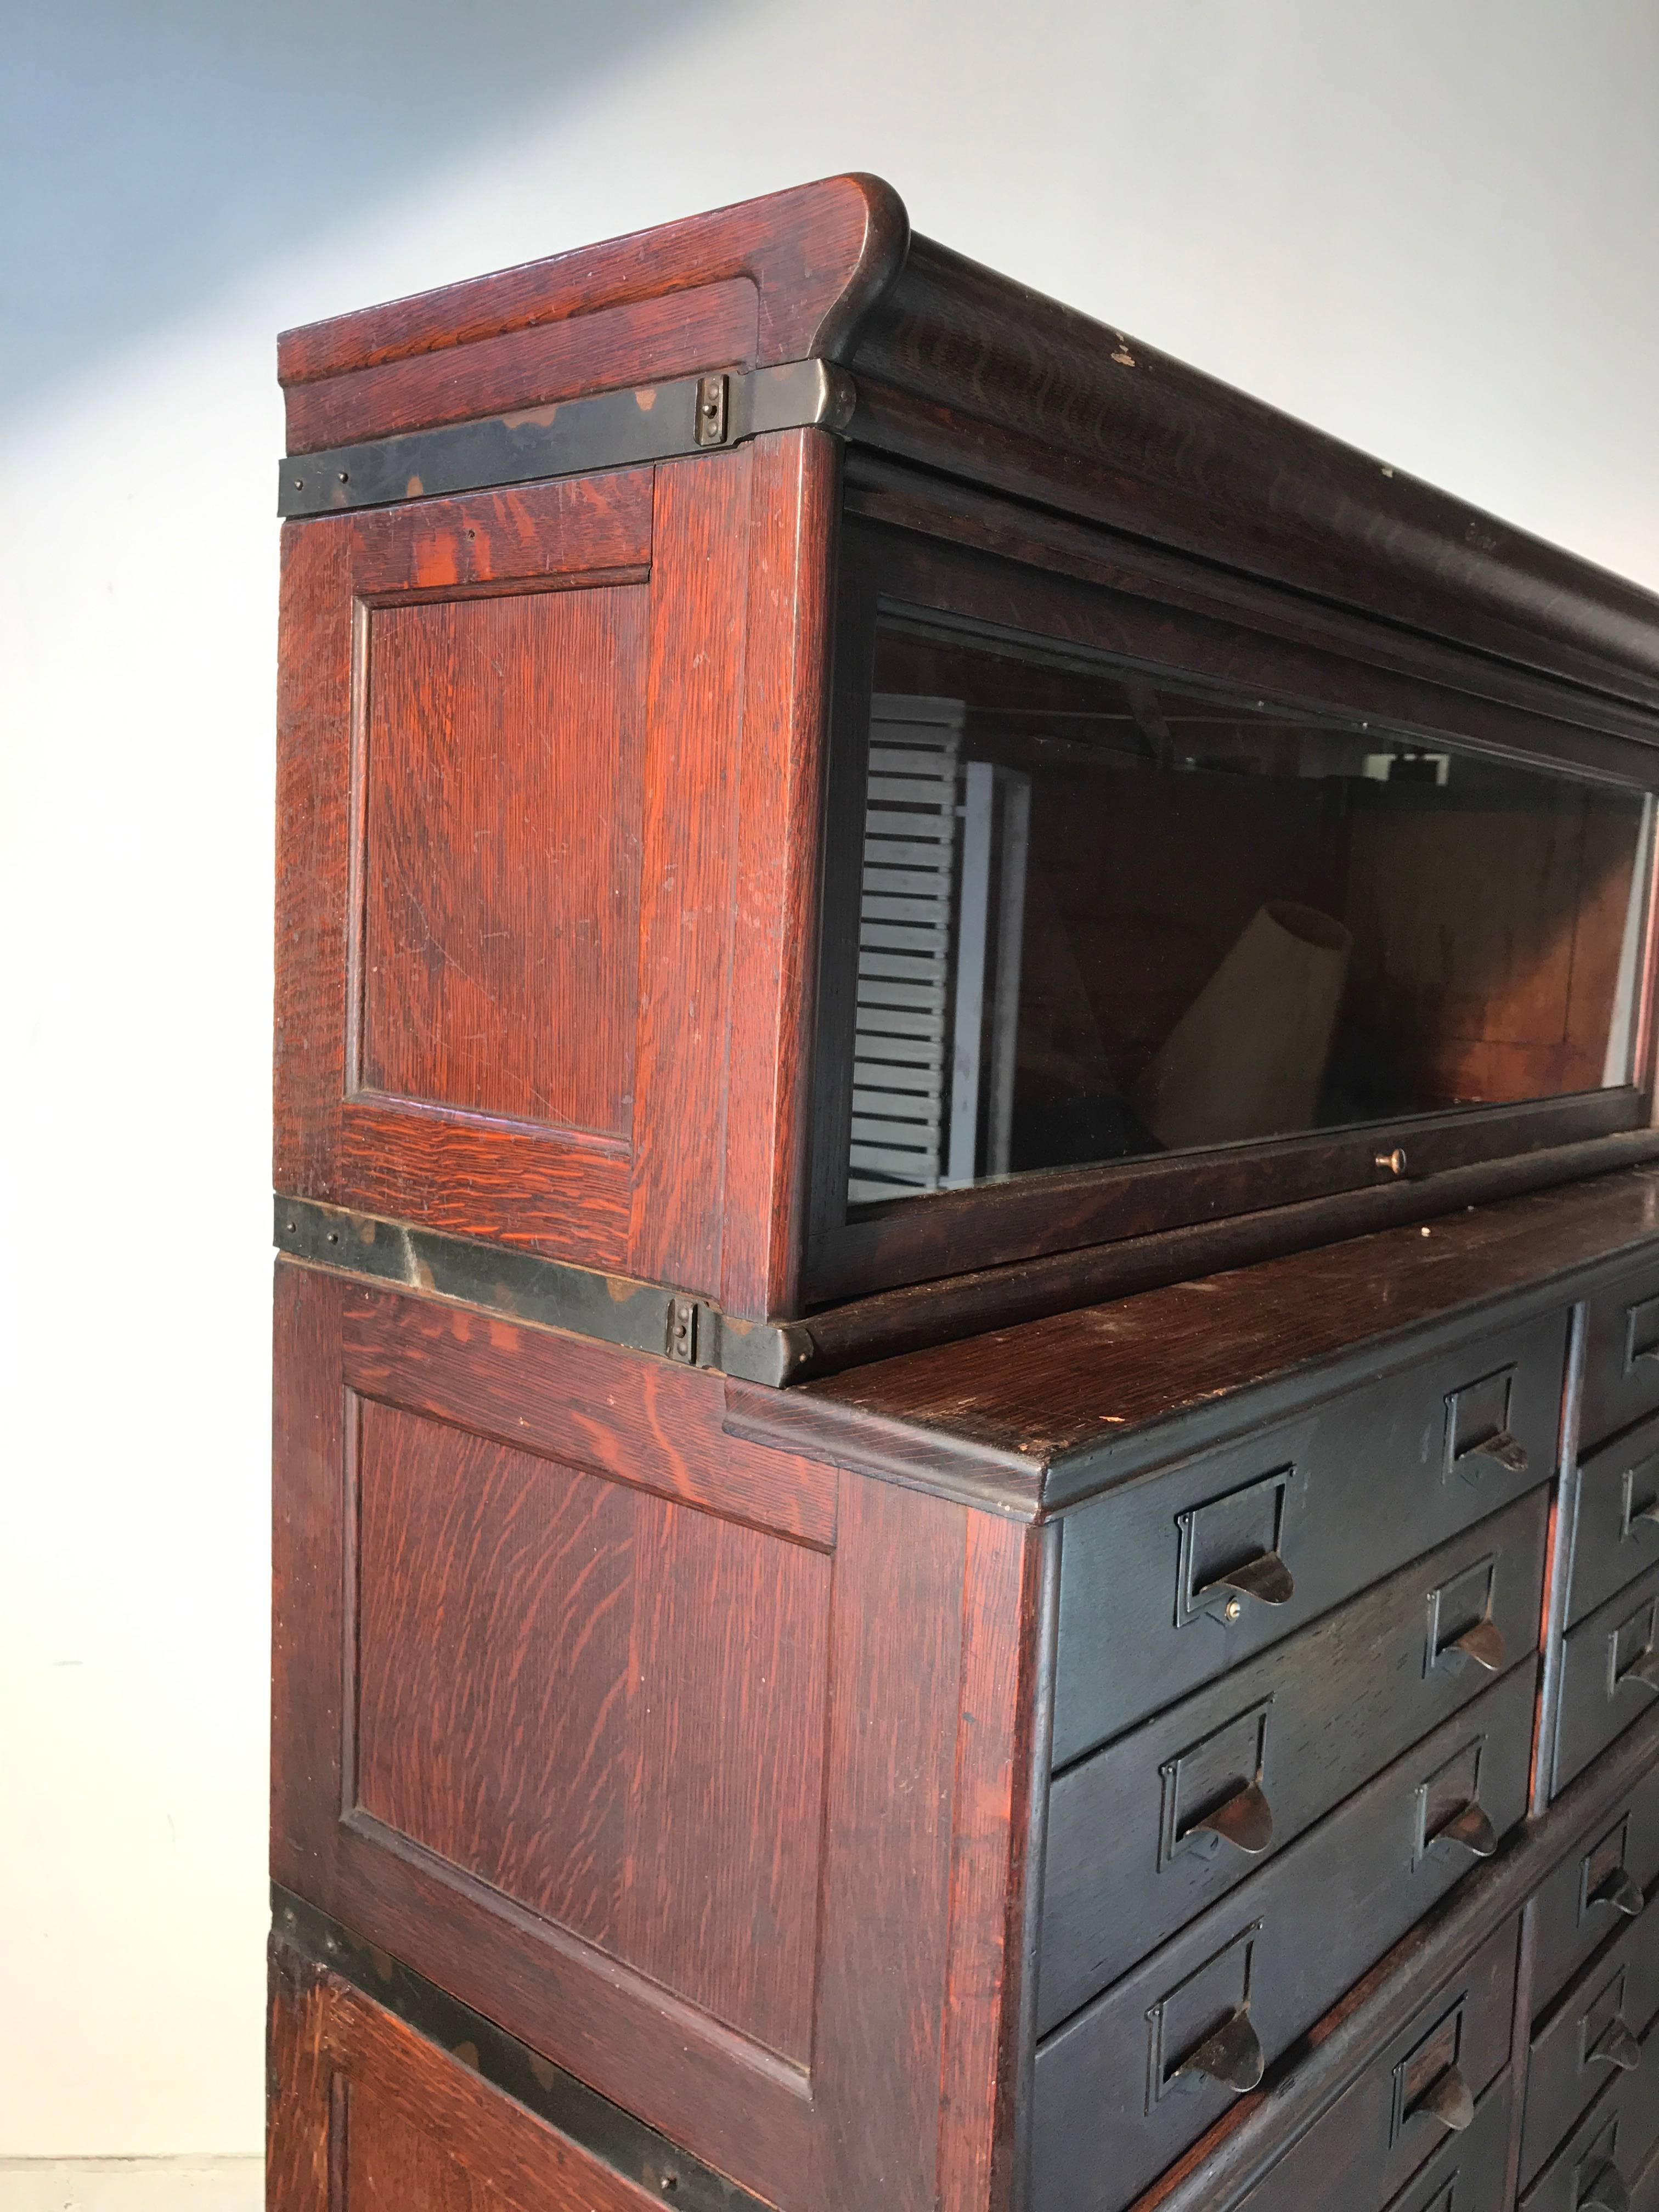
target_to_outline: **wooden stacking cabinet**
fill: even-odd
[[[848,176],[286,333],[276,945],[275,1588],[269,2199],[271,2212],[1590,2212],[1659,2203],[1659,1139],[1653,1097],[1659,600],[919,237],[889,186]]]

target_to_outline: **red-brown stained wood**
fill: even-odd
[[[1025,1881],[1037,1875],[1022,1863],[1034,1775],[1032,1740],[1041,1541],[1018,1522],[975,1511],[968,1516],[962,1636],[963,1656],[954,1793],[951,1915],[939,2134],[938,2204],[956,2212],[1003,2203],[1009,2184],[1015,2084],[1021,2057],[1016,2041],[1018,1978]]]
[[[720,1299],[727,1313],[757,1317],[799,1310],[817,933],[820,806],[827,737],[826,655],[832,595],[837,457],[834,441],[822,432],[803,430],[757,441],[754,456],[744,710],[732,951],[732,986]]]
[[[431,601],[375,609],[368,617],[361,1088],[499,1116],[626,1138],[631,1122],[647,587],[635,585]]]
[[[461,2056],[445,2051],[343,1981],[275,1940],[270,1954],[271,2148],[267,2182],[267,2212],[641,2212],[661,2202],[482,2079]]]
[[[743,718],[744,645],[752,455],[746,447],[729,454],[665,465],[656,470],[650,657],[641,872],[640,960],[633,1184],[628,1273],[718,1297],[720,1249],[737,769]]]
[[[795,1395],[830,1413],[870,1416],[995,1453],[1017,1455],[1037,1479],[1050,1461],[1365,1341],[1484,1303],[1651,1238],[1659,1230],[1659,1174],[1640,1170],[1473,1210],[1423,1226],[1402,1227],[882,1360],[803,1387]]]
[[[625,1127],[634,963],[638,712],[617,679],[643,659],[637,577],[650,557],[652,472],[639,471],[315,520],[286,532],[280,724],[275,1180],[277,1188],[424,1221],[463,1235],[504,1237],[591,1266],[624,1262],[629,1184],[625,1134],[596,1141],[586,1130],[491,1118],[465,1102],[440,1113],[353,1095],[352,1048],[366,972],[388,948],[398,957],[396,977],[368,981],[370,1071],[452,1098],[472,1086],[498,1106],[586,1112]],[[405,714],[374,726],[375,628],[386,623],[395,644],[385,673],[397,692],[397,640],[423,637]],[[559,716],[586,736],[569,760],[519,763],[510,793],[489,750],[532,744]],[[611,1036],[592,1000],[605,957],[576,943],[608,873]],[[562,827],[587,876],[568,899],[534,878],[561,860],[544,838]],[[494,696],[490,640],[518,642],[540,670]],[[596,777],[615,817],[598,836],[574,820]],[[446,767],[444,805],[410,786],[413,763]],[[597,714],[580,703],[579,670],[562,665],[573,644],[586,648]],[[537,988],[568,990],[580,1005],[529,1018]],[[445,672],[429,666],[434,625],[465,656]],[[470,909],[493,896],[507,932],[480,945],[488,921]],[[532,817],[552,803],[566,810],[562,824]],[[423,944],[416,907],[440,924]],[[474,980],[470,988],[447,973],[457,959]],[[394,872],[376,878],[380,848]],[[615,762],[601,759],[608,724]],[[435,972],[417,989],[422,959]]]
[[[352,1389],[485,1435],[823,1548],[835,1541],[837,1477],[823,1465],[737,1442],[723,1432],[726,1386],[714,1371],[684,1370],[644,1354],[358,1282],[339,1290],[343,1372]]]
[[[908,217],[896,193],[878,178],[847,174],[284,332],[278,344],[278,378],[285,387],[388,361],[463,345],[633,301],[694,292],[702,286],[748,278],[757,293],[757,363],[784,362],[837,349],[866,305],[884,290],[902,263],[908,237]]]
[[[817,1901],[830,1565],[822,1554],[370,1401],[361,1407],[356,1803],[366,1814],[781,2054],[803,2064],[810,2058]]]
[[[758,300],[752,281],[742,277],[591,312],[462,346],[411,356],[289,388],[285,395],[289,452],[295,454],[508,410],[528,410],[596,391],[655,382],[753,362],[757,343]]]
[[[931,2212],[935,2204],[943,2039],[940,2001],[950,1956],[952,1832],[967,1519],[963,1508],[850,1475],[842,1479],[833,1638],[830,1807],[823,1882],[824,1944],[813,2095],[823,2113],[815,2202],[827,2208],[880,2205],[885,2212]]]

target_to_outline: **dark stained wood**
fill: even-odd
[[[846,514],[1011,561],[1207,618],[1207,626],[1178,633],[1215,649],[1230,635],[1233,654],[1292,648],[1284,658],[1257,664],[1281,673],[1320,672],[1311,688],[1364,711],[1375,698],[1377,672],[1411,683],[1419,701],[1437,701],[1429,720],[1475,712],[1455,696],[1523,709],[1560,725],[1564,745],[1574,732],[1597,732],[1650,742],[1654,725],[1650,712],[1625,702],[1401,626],[1380,622],[1365,611],[1297,596],[1219,564],[1195,562],[1146,538],[1075,520],[961,480],[896,462],[866,447],[852,446],[845,463]],[[1250,664],[1235,660],[1231,672],[1243,679]],[[1403,690],[1389,694],[1403,708],[1407,694]],[[1584,763],[1609,756],[1593,750],[1582,756]]]
[[[1526,1194],[1577,1184],[1659,1158],[1659,1132],[1644,1129],[1568,1144],[1376,1188],[1291,1203],[914,1285],[824,1308],[804,1325],[811,1340],[803,1375],[811,1377],[1017,1322],[1057,1315],[1103,1299],[1139,1293],[1380,1232],[1403,1223],[1425,1224]]]
[[[1033,1738],[1037,1552],[1024,1528],[903,1487],[846,1477],[719,1433],[721,1378],[284,1261],[279,1268],[272,1868],[276,1879],[769,2200],[817,2212],[878,2201],[930,2212],[947,2172],[957,2203],[989,2212],[1007,2160]]]
[[[814,1012],[814,938],[820,845],[817,825],[824,770],[826,651],[832,593],[837,448],[825,433],[803,430],[757,447],[752,482],[742,751],[737,786],[738,846],[732,945],[732,1032],[727,1076],[725,1225],[720,1297],[726,1313],[757,1317],[799,1310],[810,1052]]]
[[[744,720],[744,621],[753,453],[744,447],[732,453],[664,465],[656,471],[651,642],[641,876],[639,1024],[628,1271],[640,1278],[718,1295],[720,1284],[726,1057],[734,983],[730,970],[737,774]]]
[[[1395,2075],[1456,2008],[1462,2015],[1456,2039],[1458,2070],[1479,2100],[1502,2075],[1508,2059],[1517,1966],[1518,1921],[1497,1931],[1458,1977],[1416,2012],[1328,2112],[1244,2200],[1245,2212],[1310,2212],[1313,2207],[1388,2206],[1408,2176],[1448,2141],[1446,2131],[1422,2110],[1407,2116],[1397,2135],[1394,2127]]]
[[[1659,701],[1659,634],[1652,596],[1291,419],[1142,343],[926,240],[914,239],[902,275],[869,315],[850,354],[861,400],[852,436],[892,452],[1244,570],[1652,705]]]
[[[1562,785],[1549,900],[1513,823],[1494,823],[1489,834],[1513,867],[1512,888],[1483,902],[1484,927],[1468,924],[1462,884],[1413,847],[1408,822],[1361,838],[1352,878],[1359,896],[1406,869],[1419,944],[1395,965],[1431,992],[1448,935],[1469,951],[1463,990],[1435,1016],[1443,1050],[1420,1073],[1425,1100],[1449,1105],[1481,1081],[1485,1106],[1407,1115],[1391,1130],[1382,1125],[1006,1179],[991,1185],[847,1212],[845,1167],[854,1012],[846,985],[856,932],[856,840],[832,794],[819,1000],[820,1084],[812,1137],[814,1209],[804,1288],[813,1304],[1341,1193],[1376,1188],[1377,1154],[1404,1140],[1418,1178],[1646,1124],[1646,1106],[1634,1090],[1601,1090],[1601,1060],[1586,1036],[1606,930],[1589,928],[1583,959],[1572,960],[1588,796]],[[1555,700],[1555,716],[1483,701],[1457,671],[1441,686],[1386,677],[1373,666],[1171,606],[1143,580],[1134,593],[1039,572],[920,536],[851,526],[842,532],[841,690],[830,790],[861,812],[864,779],[862,686],[879,650],[898,657],[878,688],[956,696],[949,672],[931,676],[923,648],[880,640],[877,611],[889,604],[1163,665],[1302,709],[1401,723],[1643,781],[1654,772],[1650,746],[1585,732],[1571,698]],[[1138,832],[1142,780],[1127,775],[1103,795],[1094,772],[1066,787],[1040,880],[1068,906],[1064,943],[1090,947],[1109,1002],[1091,1009],[1104,1034],[1151,1048],[1173,1025],[1260,902],[1263,881],[1290,883],[1306,902],[1334,909],[1325,830],[1262,804],[1247,777],[1183,797],[1182,836],[1188,868],[1204,876],[1213,937],[1195,927],[1187,874],[1169,869],[1162,816]],[[1138,921],[1103,929],[1092,913],[1103,868]],[[1535,1005],[1518,1008],[1504,976],[1540,966]],[[1028,902],[1026,973],[1044,971]],[[1053,769],[1037,781],[1033,835],[1040,831]],[[1021,1004],[1029,1027],[1041,995],[1027,984]],[[1362,1005],[1368,978],[1356,963],[1350,995]],[[1623,937],[1623,908],[1607,919],[1615,948]],[[1073,846],[1092,861],[1067,868]]]
[[[799,2064],[810,2060],[817,1902],[813,1855],[802,1845],[821,1827],[830,1566],[821,1554],[369,1400],[360,1410],[355,1782],[347,1803]]]
[[[968,1520],[963,1595],[962,1685],[953,1794],[954,1834],[938,2154],[938,2200],[941,2205],[983,2206],[1002,2202],[1011,2181],[1015,2093],[1024,2055],[1017,2042],[1025,1883],[1035,1875],[1022,1856],[1036,1775],[1035,1673],[1042,1562],[1042,1541],[1016,1523],[977,1512]]]
[[[1424,1229],[1408,1226],[890,1358],[803,1386],[797,1394],[851,1453],[860,1418],[1017,1456],[1037,1478],[1071,1455],[1088,1452],[1097,1462],[1115,1440],[1150,1426],[1366,1344],[1369,1362],[1380,1341],[1562,1278],[1563,1303],[1574,1272],[1605,1266],[1616,1251],[1647,1242],[1659,1231],[1659,1176],[1642,1171],[1474,1210]]]
[[[480,2079],[465,2049],[446,2051],[277,1939],[271,1945],[272,2151],[266,2190],[269,2212],[641,2212],[661,2201],[597,2160],[568,2137]]]
[[[418,354],[436,352],[633,301],[693,294],[699,287],[746,280],[755,288],[757,335],[754,360],[762,365],[823,355],[838,358],[865,309],[891,283],[908,243],[908,216],[893,189],[875,177],[846,174],[287,331],[278,340],[278,376],[285,387]]]
[[[879,2203],[895,2212],[929,2212],[935,2204],[945,2055],[939,1995],[969,1933],[951,1923],[968,1513],[913,1492],[848,1477],[842,1481],[838,1535],[823,1913],[836,1936],[821,1958],[820,2021],[835,2023],[813,2065],[814,2095],[825,2106],[813,2189],[824,2208]]]
[[[827,1550],[835,1540],[837,1481],[822,1464],[744,1445],[723,1434],[724,1391],[720,1376],[550,1330],[517,1325],[466,1309],[335,1279],[343,1376],[353,1390],[461,1427]]]
[[[752,362],[757,343],[757,295],[748,279],[736,278],[567,317],[563,319],[290,386],[285,394],[289,453],[296,454],[513,410],[532,409],[597,391],[665,380]]]
[[[1237,2099],[1222,2119],[1137,2200],[1133,2212],[1233,2212],[1233,2209],[1386,2046],[1401,2020],[1445,1984],[1540,1885],[1610,1819],[1622,1799],[1659,1761],[1659,1713],[1623,1740],[1613,1754],[1584,1776],[1539,1820],[1527,1823],[1495,1857],[1466,1877],[1444,1902],[1414,1927],[1315,2025],[1292,2066],[1271,2073],[1258,2091]]]
[[[1119,2212],[1236,2100],[1223,2084],[1205,2079],[1182,2092],[1150,2094],[1154,2008],[1164,2007],[1176,2046],[1162,2055],[1166,2075],[1242,2002],[1247,1971],[1249,2019],[1270,2064],[1280,2059],[1370,1965],[1450,1892],[1462,1869],[1413,1852],[1420,1793],[1449,1760],[1466,1774],[1480,1743],[1480,1800],[1500,1837],[1516,1826],[1524,1814],[1531,1735],[1532,1664],[1524,1664],[1356,1794],[1234,1897],[1212,1908],[1040,2045],[1036,2065],[1036,2203],[1046,2212]]]
[[[471,1108],[452,1107],[445,1115],[351,1093],[364,961],[362,919],[374,881],[374,858],[362,854],[374,613],[356,611],[365,601],[404,602],[396,613],[427,615],[469,590],[538,592],[551,582],[612,579],[650,558],[650,471],[325,520],[287,532],[279,718],[279,793],[283,829],[278,865],[275,1182],[278,1188],[547,1248],[588,1264],[618,1267],[625,1261],[628,1168],[617,1139],[606,1139],[596,1158],[591,1133],[496,1125]],[[419,892],[422,848],[412,827],[404,860]],[[625,974],[633,962],[633,915],[623,915]],[[448,947],[476,972],[473,947]],[[410,1045],[411,1073],[425,1047]]]
[[[420,602],[378,609],[369,615],[360,1088],[522,1121],[628,1138],[631,1125],[635,993],[637,984],[641,796],[647,588],[634,585]]]

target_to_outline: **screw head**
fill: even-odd
[[[1235,1623],[1242,1617],[1243,1608],[1241,1601],[1236,1598],[1227,1601],[1224,1610],[1224,1617],[1230,1623]]]

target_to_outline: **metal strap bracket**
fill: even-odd
[[[549,1327],[777,1388],[795,1378],[811,1351],[810,1335],[799,1323],[742,1321],[723,1314],[717,1304],[654,1284],[607,1274],[508,1248],[477,1243],[408,1224],[278,1194],[274,1200],[274,1243],[289,1257],[484,1309],[532,1325]]]
[[[607,392],[284,459],[279,465],[278,514],[296,519],[695,455],[733,446],[763,433],[815,426],[839,434],[850,422],[857,398],[851,377],[831,363],[814,358],[765,368],[725,371]]]

